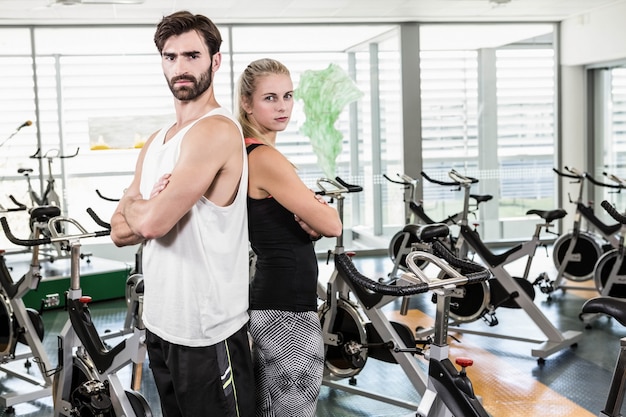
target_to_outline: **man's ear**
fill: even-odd
[[[221,65],[222,57],[221,52],[216,52],[212,57],[212,68],[213,72],[217,71],[220,67]]]

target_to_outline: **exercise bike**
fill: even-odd
[[[54,217],[61,215],[61,202],[58,194],[55,189],[55,180],[52,170],[52,163],[55,158],[62,159],[72,158],[78,155],[79,148],[77,148],[75,153],[71,155],[61,155],[58,149],[51,149],[42,155],[40,147],[36,152],[28,158],[41,160],[46,158],[48,165],[48,174],[46,187],[41,196],[33,189],[30,175],[34,170],[30,168],[19,168],[17,172],[21,174],[26,178],[27,184],[27,191],[31,201],[31,215],[30,219],[31,239],[35,239],[39,237],[35,230],[38,230],[46,236],[51,236],[47,229],[47,220]],[[45,254],[48,260],[52,262],[57,258],[61,259],[66,258],[70,255],[63,250],[57,242],[50,245],[56,256],[49,251],[42,250]],[[15,201],[14,196],[9,197]],[[34,223],[38,220],[38,224]]]
[[[329,251],[329,257],[333,256],[334,270],[326,286],[318,282],[318,291],[323,303],[319,308],[319,312],[326,351],[324,385],[412,410],[417,417],[489,416],[474,393],[464,368],[471,365],[471,360],[459,357],[456,362],[463,367],[460,373],[448,358],[447,335],[447,324],[450,296],[456,287],[485,280],[490,274],[483,267],[451,257],[448,251],[439,247],[439,252],[448,258],[448,262],[430,253],[415,251],[407,257],[411,270],[389,284],[379,283],[360,274],[352,262],[350,253],[344,251],[341,234],[334,251]],[[435,335],[433,340],[416,341],[413,333],[406,325],[388,320],[381,308],[398,298],[434,290],[438,294]],[[369,357],[389,363],[399,364],[422,399],[419,404],[400,400],[357,388],[354,378],[364,367]],[[361,187],[348,184],[338,181],[324,179],[317,181],[323,194],[335,200],[341,217],[343,213],[343,194],[360,191]],[[419,230],[418,235],[425,243],[444,237],[449,233],[446,225],[425,225],[423,230]],[[427,278],[415,263],[429,262],[445,270],[450,278],[444,280]],[[425,374],[417,360],[417,355],[423,355],[429,359],[429,374]],[[336,381],[350,377],[350,385],[341,384]],[[468,275],[462,276],[455,268],[465,269]],[[371,321],[365,323],[363,314]],[[421,344],[431,348],[417,347]]]
[[[28,183],[30,197],[34,206],[44,206],[53,205],[61,208],[61,204],[59,196],[55,189],[55,179],[52,170],[52,164],[54,159],[67,159],[77,156],[80,148],[77,148],[74,154],[68,155],[62,155],[58,149],[51,149],[42,154],[39,147],[36,152],[28,158],[41,160],[46,158],[48,167],[47,186],[40,197],[33,189],[30,182],[30,178],[27,174],[26,176]],[[22,173],[29,174],[28,170],[23,169]]]
[[[590,174],[582,172],[575,168],[565,167],[566,173],[553,168],[554,173],[563,178],[568,178],[580,185],[578,195],[575,201],[569,200],[576,205],[572,230],[560,236],[555,242],[553,248],[553,260],[558,273],[553,285],[554,289],[570,289],[589,290],[589,287],[562,285],[563,278],[575,282],[582,282],[593,278],[595,266],[602,255],[612,248],[617,248],[619,244],[617,234],[621,228],[621,224],[606,224],[595,215],[592,203],[587,204],[583,203],[583,192],[585,180],[595,185],[617,190],[618,191],[624,188],[621,184],[605,184],[594,179]],[[583,219],[587,227],[583,230]]]
[[[139,244],[137,250],[134,255],[134,264],[129,273],[126,283],[125,292],[125,296],[127,304],[127,311],[124,322],[123,328],[118,332],[105,334],[104,338],[109,338],[130,333],[132,333],[134,327],[140,323],[140,305],[143,301],[143,292],[144,290],[142,260],[143,244]],[[100,226],[105,229],[110,229],[111,225],[100,218],[92,209],[88,209],[88,212],[94,221]],[[96,193],[101,199],[111,202],[119,202],[120,199],[106,196],[96,189]]]
[[[451,187],[453,191],[467,191],[467,195],[464,194],[463,205],[462,210],[454,215],[455,225],[459,227],[461,223],[469,224],[469,218],[471,214],[476,219],[476,214],[481,203],[485,203],[492,200],[493,196],[489,194],[474,194],[467,190],[456,181],[443,181],[432,178],[422,171],[420,175],[430,183],[442,186]],[[462,241],[458,242],[458,235],[450,237],[449,243],[449,247],[459,258],[464,259],[470,256],[469,252],[470,248]],[[470,180],[472,185],[476,184],[480,181],[476,178],[466,176],[465,178]],[[473,221],[474,230],[478,227],[479,223]]]
[[[513,335],[496,334],[455,327],[454,329],[461,332],[538,344],[537,348],[531,349],[531,354],[537,358],[541,365],[548,356],[566,347],[574,346],[583,335],[578,331],[566,331],[561,333],[534,303],[534,283],[527,279],[537,247],[543,245],[540,238],[542,230],[549,230],[553,221],[564,217],[567,213],[561,209],[547,211],[541,210],[529,210],[527,214],[537,215],[543,220],[536,225],[534,233],[530,240],[515,246],[500,254],[493,253],[482,240],[477,230],[470,227],[466,217],[461,221],[457,243],[457,248],[461,248],[459,258],[465,253],[462,248],[468,248],[479,257],[494,276],[481,286],[474,286],[459,298],[453,299],[457,307],[451,309],[451,316],[459,323],[469,322],[482,318],[488,325],[493,326],[499,323],[495,316],[496,308],[504,307],[523,310],[547,339],[541,340],[521,337]],[[468,211],[470,188],[475,182],[474,178],[465,176],[454,170],[450,170],[449,175],[453,182],[464,189],[464,214]],[[508,264],[527,256],[525,272],[523,277],[513,277],[505,268]]]
[[[400,271],[407,271],[406,256],[412,251],[414,246],[418,241],[416,235],[416,231],[420,224],[430,224],[439,223],[446,224],[451,226],[459,223],[464,215],[462,211],[448,216],[441,221],[437,222],[425,213],[422,202],[417,199],[417,184],[418,180],[412,178],[405,174],[398,174],[402,181],[396,181],[383,174],[386,179],[393,183],[403,185],[409,192],[408,208],[411,214],[407,219],[406,225],[398,232],[391,239],[388,250],[389,256],[393,262],[393,267],[389,275],[391,279],[395,278]],[[479,203],[490,201],[493,197],[490,195],[481,195],[471,194],[470,197],[474,202],[473,206],[469,208],[468,214],[474,214],[478,209]],[[422,171],[421,176],[430,182],[440,185],[450,185],[457,186],[455,184],[439,181],[432,178]],[[452,234],[446,238],[450,247],[454,249],[455,243],[455,238]],[[426,264],[420,266],[425,268]]]
[[[595,265],[594,272],[594,280],[595,286],[600,295],[621,298],[626,298],[626,264],[624,261],[626,254],[626,248],[625,244],[626,236],[626,217],[618,212],[608,201],[604,200],[601,205],[607,212],[614,219],[620,224],[621,228],[618,247],[610,250],[602,255]]]
[[[601,205],[609,214],[613,218],[621,225],[621,231],[619,235],[619,246],[615,249],[610,250],[600,257],[594,269],[594,281],[596,289],[601,296],[617,298],[626,298],[626,264],[624,261],[626,253],[626,217],[618,212],[608,201],[604,200]],[[596,319],[599,315],[581,314],[581,319],[589,326],[592,321]]]
[[[49,220],[49,226],[52,236],[47,238],[22,240],[13,236],[4,217],[0,221],[6,235],[13,244],[24,246],[32,246],[56,242],[61,243],[71,254],[71,266],[70,287],[66,294],[66,306],[69,317],[58,337],[58,365],[54,374],[52,391],[55,417],[65,416],[70,417],[80,416],[95,417],[152,417],[152,412],[144,397],[137,391],[124,389],[116,372],[131,363],[141,363],[145,358],[145,330],[141,322],[134,327],[132,335],[110,348],[106,345],[94,325],[88,305],[92,298],[81,293],[79,264],[82,239],[109,235],[110,229],[93,232],[89,232],[74,219],[58,216]],[[70,228],[77,229],[75,233],[64,232]]]
[[[40,314],[37,310],[25,307],[23,296],[31,290],[37,289],[42,277],[40,271],[39,253],[37,245],[32,249],[32,255],[29,268],[19,280],[14,281],[11,275],[10,269],[7,265],[5,251],[0,249],[0,371],[33,385],[37,389],[24,392],[1,392],[0,397],[0,404],[5,410],[9,414],[14,412],[14,405],[50,395],[52,383],[51,368],[50,361],[42,343],[44,335],[44,326]],[[20,371],[8,365],[24,359],[24,370]],[[23,204],[16,208],[2,209],[0,212],[19,211],[27,209]],[[32,362],[36,363],[40,374],[36,376],[30,370]],[[26,351],[22,349],[18,352],[18,343],[29,347]]]
[[[626,392],[626,337],[620,338],[620,350],[618,355],[605,405],[603,409],[598,415],[598,417],[622,417],[621,410],[624,400],[624,396]],[[583,316],[603,314],[610,316],[619,322],[622,326],[626,326],[626,300],[604,296],[600,296],[586,301],[583,305],[581,315],[581,319],[585,320]]]

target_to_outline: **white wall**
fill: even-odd
[[[586,131],[587,127],[586,82],[585,77],[586,65],[609,62],[626,59],[626,1],[620,1],[611,6],[598,9],[592,12],[562,21],[560,26],[561,94],[561,166],[572,166],[581,169],[589,169],[586,165],[587,144]],[[570,213],[562,224],[571,225],[574,208],[568,199],[568,192],[574,199],[577,195],[578,187],[562,180],[563,191],[561,196],[564,208]]]
[[[558,169],[563,170],[564,166],[574,167],[582,170],[586,170],[586,137],[585,133],[586,115],[584,79],[585,69],[581,66],[561,66],[561,83],[562,87],[561,106],[562,121],[561,126],[561,165]],[[572,199],[576,199],[579,190],[578,186],[565,179],[561,180],[562,190],[561,199],[563,208],[568,212],[568,216],[563,221],[562,225],[572,225],[575,206],[569,203],[569,194]]]
[[[560,54],[561,64],[566,66],[583,65],[622,59],[626,58],[626,1],[621,1],[611,6],[601,8],[592,12],[570,18],[561,22],[561,49]]]

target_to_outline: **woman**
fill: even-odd
[[[248,216],[250,243],[257,257],[255,274],[251,282],[250,303],[250,331],[254,344],[254,359],[256,390],[256,416],[314,416],[323,373],[324,349],[317,309],[316,289],[318,270],[313,241],[323,236],[339,236],[342,230],[342,225],[336,210],[314,194],[299,178],[294,167],[275,147],[276,135],[287,127],[293,107],[293,84],[288,69],[277,60],[261,59],[251,63],[243,72],[238,84],[239,110],[238,118],[242,127],[247,146],[249,169],[248,198]]]

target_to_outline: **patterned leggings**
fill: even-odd
[[[324,349],[319,318],[316,312],[295,312],[272,310],[250,310],[250,331],[253,341],[253,354],[256,391],[256,417],[314,417],[323,374],[324,362]]]

